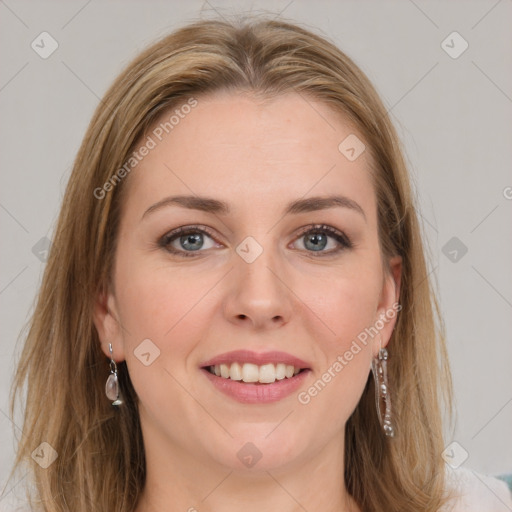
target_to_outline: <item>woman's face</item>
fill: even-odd
[[[219,93],[197,99],[196,106],[181,109],[167,133],[158,122],[143,142],[150,149],[128,177],[115,261],[114,289],[98,298],[94,318],[106,356],[111,342],[117,362],[125,359],[138,399],[147,458],[166,464],[170,454],[185,456],[199,464],[245,471],[252,467],[267,470],[297,466],[321,453],[332,453],[338,461],[343,449],[344,425],[357,405],[367,380],[372,358],[392,334],[399,283],[400,258],[391,260],[392,274],[383,272],[377,229],[376,199],[369,173],[369,157],[344,119],[323,104],[293,93],[263,102],[247,94]],[[172,113],[167,113],[159,122],[167,122]],[[370,334],[376,325],[381,335]]]

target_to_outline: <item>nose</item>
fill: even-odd
[[[293,295],[282,268],[271,254],[271,250],[264,250],[257,259],[249,263],[235,254],[235,268],[230,274],[231,285],[225,301],[225,314],[228,321],[243,326],[249,326],[253,329],[260,330],[277,328],[289,322],[293,308]]]

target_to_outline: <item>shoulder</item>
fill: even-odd
[[[440,512],[503,512],[508,510],[512,510],[512,492],[510,486],[510,476],[507,483],[504,479],[489,475],[485,475],[469,469],[463,468],[453,469],[447,466],[447,489],[454,498]]]

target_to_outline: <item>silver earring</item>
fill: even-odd
[[[388,384],[387,373],[387,367],[388,353],[386,348],[380,348],[378,356],[372,360],[372,368],[375,384],[375,391],[377,411],[380,424],[383,429],[386,436],[390,437],[394,437],[395,433],[391,416],[391,401]]]
[[[119,387],[119,383],[117,373],[117,366],[113,358],[112,351],[112,346],[109,342],[110,360],[110,374],[106,382],[105,389],[106,396],[112,401],[112,405],[117,406],[121,405],[123,403],[120,398]]]

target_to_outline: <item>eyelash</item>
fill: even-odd
[[[177,250],[169,245],[179,237],[191,234],[203,233],[215,239],[214,235],[208,227],[203,225],[195,225],[193,226],[186,226],[178,228],[166,234],[158,240],[158,246],[164,249],[170,253],[182,257],[196,257],[198,253],[205,252],[200,250],[196,251],[191,251]],[[323,224],[317,224],[304,227],[300,231],[296,239],[299,239],[309,234],[329,233],[327,234],[337,241],[340,247],[329,251],[306,251],[319,257],[330,256],[338,253],[346,249],[351,249],[353,245],[349,238],[345,234],[330,226]]]

